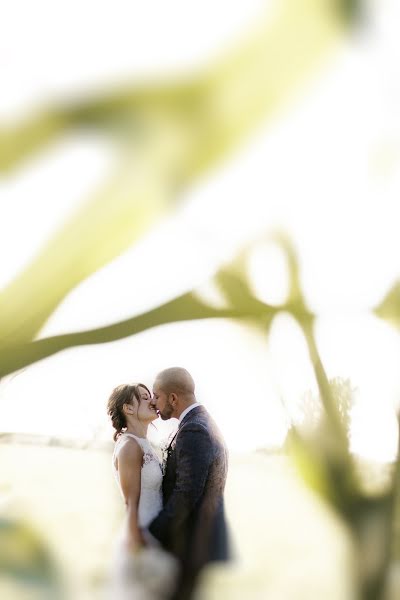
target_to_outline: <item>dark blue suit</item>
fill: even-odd
[[[229,554],[227,529],[225,521],[223,496],[227,473],[228,463],[227,451],[220,432],[208,413],[203,406],[197,406],[185,416],[169,446],[163,482],[164,507],[157,517],[150,523],[149,531],[160,541],[164,548],[174,554],[179,560],[182,567],[182,576],[176,598],[189,598],[196,578],[202,567],[210,561],[228,560]]]

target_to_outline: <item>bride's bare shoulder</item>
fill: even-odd
[[[131,467],[136,464],[141,465],[143,457],[143,451],[138,441],[134,438],[130,437],[127,437],[123,440],[121,440],[120,447],[116,455],[117,465],[119,470],[126,465]]]

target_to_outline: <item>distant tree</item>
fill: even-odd
[[[311,432],[316,430],[320,424],[323,412],[322,404],[319,395],[310,389],[303,393],[298,406],[298,417],[295,421],[295,425],[304,430]]]
[[[348,437],[350,436],[352,413],[356,401],[357,389],[353,384],[349,378],[335,377],[329,381],[333,397],[334,397],[342,423]],[[299,412],[299,416],[295,421],[294,425],[308,432],[315,432],[324,426],[324,409],[319,394],[311,390],[307,390],[301,397],[298,408]]]
[[[352,412],[355,404],[357,392],[357,388],[353,386],[350,379],[345,379],[340,377],[332,378],[329,383],[338,408],[340,417],[348,437],[350,436],[350,432],[352,417]]]

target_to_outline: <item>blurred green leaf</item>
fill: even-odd
[[[126,87],[94,99],[57,106],[41,113],[22,124],[0,128],[0,170],[9,170],[52,138],[76,127],[94,126],[125,138],[141,137],[143,130],[154,131],[159,120],[168,121],[175,130],[176,135],[190,139],[190,149],[185,158],[186,165],[181,174],[185,177],[202,170],[235,143],[265,115],[269,114],[284,102],[296,86],[338,40],[346,30],[343,12],[350,4],[341,0],[281,0],[259,21],[260,25],[237,50],[220,60],[218,64],[189,81]]]
[[[30,156],[41,150],[66,131],[66,123],[61,115],[55,113],[51,110],[44,110],[38,114],[32,116],[14,126],[12,125],[0,125],[0,172],[6,172]]]
[[[338,448],[337,451],[341,453],[344,462],[348,462],[348,441],[343,423],[340,414],[339,408],[336,402],[318,350],[313,329],[313,324],[299,321],[299,323],[302,329],[308,346],[310,358],[318,385],[321,398],[326,412],[331,424],[335,431]]]
[[[45,247],[26,269],[0,294],[0,348],[6,348],[10,345],[26,342],[35,336],[46,320],[69,291],[95,271],[122,252],[165,212],[167,205],[167,187],[158,167],[147,163],[143,158],[124,165],[105,189],[101,190],[93,199],[82,207],[77,213]]]
[[[297,254],[293,245],[289,238],[281,232],[273,236],[273,240],[281,247],[286,256],[288,265],[290,286],[289,287],[289,295],[286,309],[298,322],[302,330],[307,343],[310,358],[314,371],[320,394],[324,407],[331,424],[335,431],[338,447],[337,451],[341,453],[343,461],[348,462],[348,442],[343,424],[342,423],[338,406],[333,396],[329,381],[322,363],[314,336],[314,316],[307,307],[307,303],[301,288],[300,273],[300,268],[298,262]]]
[[[52,556],[36,533],[28,525],[8,519],[0,518],[0,576],[14,579],[16,583],[25,586],[31,586],[32,590],[41,589],[42,598],[54,599],[63,597],[59,575]]]
[[[352,460],[347,453],[342,441],[338,436],[331,419],[326,415],[314,430],[302,431],[292,424],[289,431],[286,446],[304,480],[322,499],[333,507],[339,515],[351,524],[353,518],[354,506],[359,503],[361,495]]]
[[[374,311],[377,316],[389,322],[398,329],[400,329],[400,282],[396,282],[387,294],[378,307],[376,307]]]
[[[341,11],[345,22],[350,23],[356,22],[360,19],[362,12],[363,2],[360,0],[342,0],[341,5]]]
[[[289,431],[285,445],[287,450],[292,458],[301,476],[307,485],[312,490],[326,501],[336,504],[337,489],[334,488],[332,480],[326,468],[325,459],[320,452],[316,453],[310,442],[300,434],[296,427],[292,426]]]
[[[272,306],[258,299],[254,294],[248,282],[247,258],[254,244],[250,244],[229,264],[221,268],[215,275],[212,280],[222,293],[224,299],[223,307],[216,307],[204,300],[201,289],[195,289],[149,311],[120,322],[86,331],[54,336],[34,341],[24,340],[18,341],[16,337],[10,336],[10,343],[0,347],[0,377],[70,347],[81,345],[104,343],[127,337],[160,325],[180,321],[213,318],[223,318],[238,319],[257,326],[266,335],[274,317],[281,311],[293,311],[298,319],[300,312],[295,310],[296,303],[292,296],[287,303],[280,306]],[[303,307],[302,310],[309,320],[314,316]],[[295,265],[294,248],[291,249],[293,266]],[[267,241],[274,241],[275,237],[266,236]],[[286,248],[290,247],[287,239]]]
[[[145,313],[111,325],[90,330],[55,336],[25,343],[13,344],[0,350],[0,377],[15,371],[64,349],[74,346],[109,342],[129,336],[163,324],[180,321],[213,318],[224,318],[241,319],[266,322],[270,323],[278,308],[264,304],[252,296],[246,285],[241,283],[229,266],[220,270],[215,277],[215,281],[222,286],[226,298],[227,308],[216,308],[202,301],[201,296],[196,290],[178,297]]]
[[[283,252],[286,258],[289,277],[289,287],[287,303],[290,312],[301,321],[306,320],[312,320],[312,316],[308,310],[306,304],[302,291],[300,269],[297,253],[291,240],[284,232],[280,231],[273,234],[270,238],[270,240],[278,245]]]
[[[121,141],[121,166],[112,180],[61,229],[24,271],[0,295],[0,347],[5,355],[11,346],[18,347],[33,339],[59,303],[75,286],[122,252],[161,217],[176,198],[177,190],[223,155],[265,116],[272,113],[283,101],[343,33],[339,3],[328,4],[323,0],[288,0],[278,4],[273,18],[263,19],[259,30],[253,33],[241,47],[208,71],[189,81],[121,90],[92,99],[50,109],[24,124],[0,129],[0,169],[7,170],[52,138],[74,128],[95,127]]]

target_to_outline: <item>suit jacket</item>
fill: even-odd
[[[179,558],[183,568],[195,573],[208,562],[216,560],[227,560],[229,556],[227,529],[225,520],[223,496],[227,473],[228,463],[227,451],[221,435],[216,425],[204,407],[198,405],[185,416],[169,446],[163,482],[163,492],[164,506],[160,513],[149,525],[149,530],[161,543],[169,551]]]

